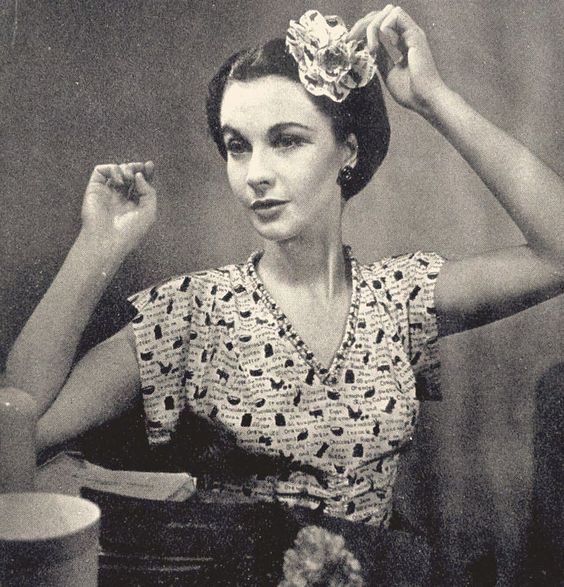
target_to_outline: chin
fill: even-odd
[[[269,220],[264,220],[253,215],[249,218],[254,229],[262,239],[276,242],[290,239],[300,233],[303,228],[291,215],[286,216],[282,215],[276,218]]]
[[[253,223],[254,228],[260,237],[266,240],[274,242],[280,242],[292,239],[298,235],[299,231],[295,230],[291,230],[288,226],[284,226],[283,223],[272,223],[268,225]]]

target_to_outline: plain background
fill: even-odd
[[[173,274],[244,260],[259,243],[229,193],[223,163],[207,133],[204,112],[205,86],[218,66],[236,49],[284,34],[288,22],[310,8],[342,15],[349,25],[369,11],[384,6],[370,2],[225,1],[195,2],[176,0],[62,0],[47,2],[1,0],[0,5],[1,186],[0,261],[0,369],[13,340],[53,278],[80,227],[81,196],[94,164],[153,158],[157,168],[160,219],[141,248],[127,260],[104,297],[85,338],[85,347],[104,337],[124,322],[126,295]],[[535,472],[533,453],[535,390],[540,377],[562,361],[562,297],[500,322],[442,341],[444,402],[423,407],[418,449],[411,454],[408,481],[401,490],[405,507],[436,532],[444,545],[443,554],[455,582],[459,569],[482,554],[497,551],[498,564],[510,574],[525,544]],[[465,1],[407,0],[402,5],[426,31],[442,78],[484,115],[520,140],[563,175],[564,6],[560,1],[469,0]],[[345,238],[362,261],[419,249],[434,250],[453,258],[524,242],[521,235],[472,171],[437,132],[415,115],[388,101],[393,136],[389,154],[373,182],[346,207]]]

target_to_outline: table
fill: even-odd
[[[100,587],[119,585],[125,587],[211,585],[215,586],[228,585],[262,586],[277,585],[282,576],[283,553],[291,547],[299,529],[309,525],[317,525],[344,537],[348,548],[355,554],[368,577],[367,585],[424,584],[430,562],[430,548],[424,538],[402,530],[386,530],[329,517],[305,508],[287,508],[278,504],[244,500],[235,502],[212,493],[200,492],[185,502],[159,502],[119,496],[83,489],[83,495],[97,503],[102,509],[100,572]]]

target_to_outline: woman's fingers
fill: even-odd
[[[362,18],[357,21],[353,26],[349,32],[348,37],[351,40],[361,40],[365,35],[367,27],[373,19],[378,13],[383,11],[372,11]]]
[[[151,160],[146,162],[133,162],[121,164],[107,164],[99,165],[95,167],[89,182],[106,185],[119,191],[129,199],[137,200],[139,195],[144,195],[149,187],[148,181],[150,181],[154,173],[154,164]],[[141,174],[144,180],[143,187],[143,191],[137,187],[137,182],[136,178],[137,174]]]
[[[424,37],[424,33],[414,20],[400,7],[389,3],[385,8],[377,12],[371,12],[356,23],[349,33],[349,39],[359,40],[366,39],[368,50],[378,58],[379,45],[384,45],[388,53],[392,53],[392,61],[396,61],[412,46]],[[394,48],[398,53],[394,54]]]
[[[134,189],[136,194],[138,194],[139,198],[138,203],[142,206],[148,205],[154,200],[155,192],[154,188],[150,185],[142,172],[136,172],[134,179]]]
[[[413,46],[425,36],[423,31],[411,17],[400,7],[396,7],[390,11],[383,21],[380,27],[381,34],[386,36],[392,43],[395,47],[401,50],[400,42],[404,47],[408,49]]]
[[[99,165],[95,167],[90,179],[91,182],[106,184],[109,183],[116,186],[124,186],[124,180],[123,173],[118,164],[106,164],[102,165]]]
[[[366,40],[370,47],[371,42],[371,35],[368,30],[370,26],[372,30],[376,30],[389,13],[394,9],[394,4],[387,4],[382,10],[371,12],[357,22],[350,31],[348,37],[351,39],[359,41]],[[376,43],[377,41],[377,35],[376,37]]]
[[[148,183],[152,177],[154,170],[154,164],[151,160],[145,163],[141,162],[131,162],[120,166],[124,175],[126,191],[125,195],[128,199],[138,204],[143,196],[154,194],[154,190]]]
[[[389,16],[395,9],[394,5],[389,5],[383,10],[368,24],[366,32],[367,42],[367,47],[370,53],[374,53],[378,48],[380,41],[380,31],[383,25],[389,17]]]
[[[152,177],[154,173],[154,164],[151,160],[144,163],[142,162],[133,162],[125,164],[120,165],[126,184],[129,184],[134,182],[135,175],[140,172],[142,173],[147,181],[151,181]]]
[[[131,163],[120,164],[119,167],[123,175],[125,183],[128,185],[134,181],[134,177],[136,173],[143,170],[144,166],[143,162],[129,162]]]
[[[124,178],[124,184],[122,193],[128,200],[137,201],[139,194],[136,190],[135,181],[135,175],[143,170],[144,166],[143,162],[129,162],[131,163],[126,163],[119,166]]]

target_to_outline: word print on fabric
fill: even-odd
[[[346,246],[345,255],[353,280],[353,292],[343,341],[329,369],[321,366],[260,280],[255,268],[262,252],[254,253],[246,263],[180,276],[129,298],[139,313],[132,321],[136,339],[149,441],[156,445],[170,442],[184,407],[226,431],[241,449],[259,456],[270,456],[291,464],[285,474],[255,472],[240,478],[224,477],[211,480],[218,491],[244,493],[265,500],[322,509],[330,515],[386,527],[391,509],[391,495],[400,454],[409,445],[417,419],[419,400],[438,399],[438,340],[432,291],[444,259],[435,254],[419,252],[361,266]]]

